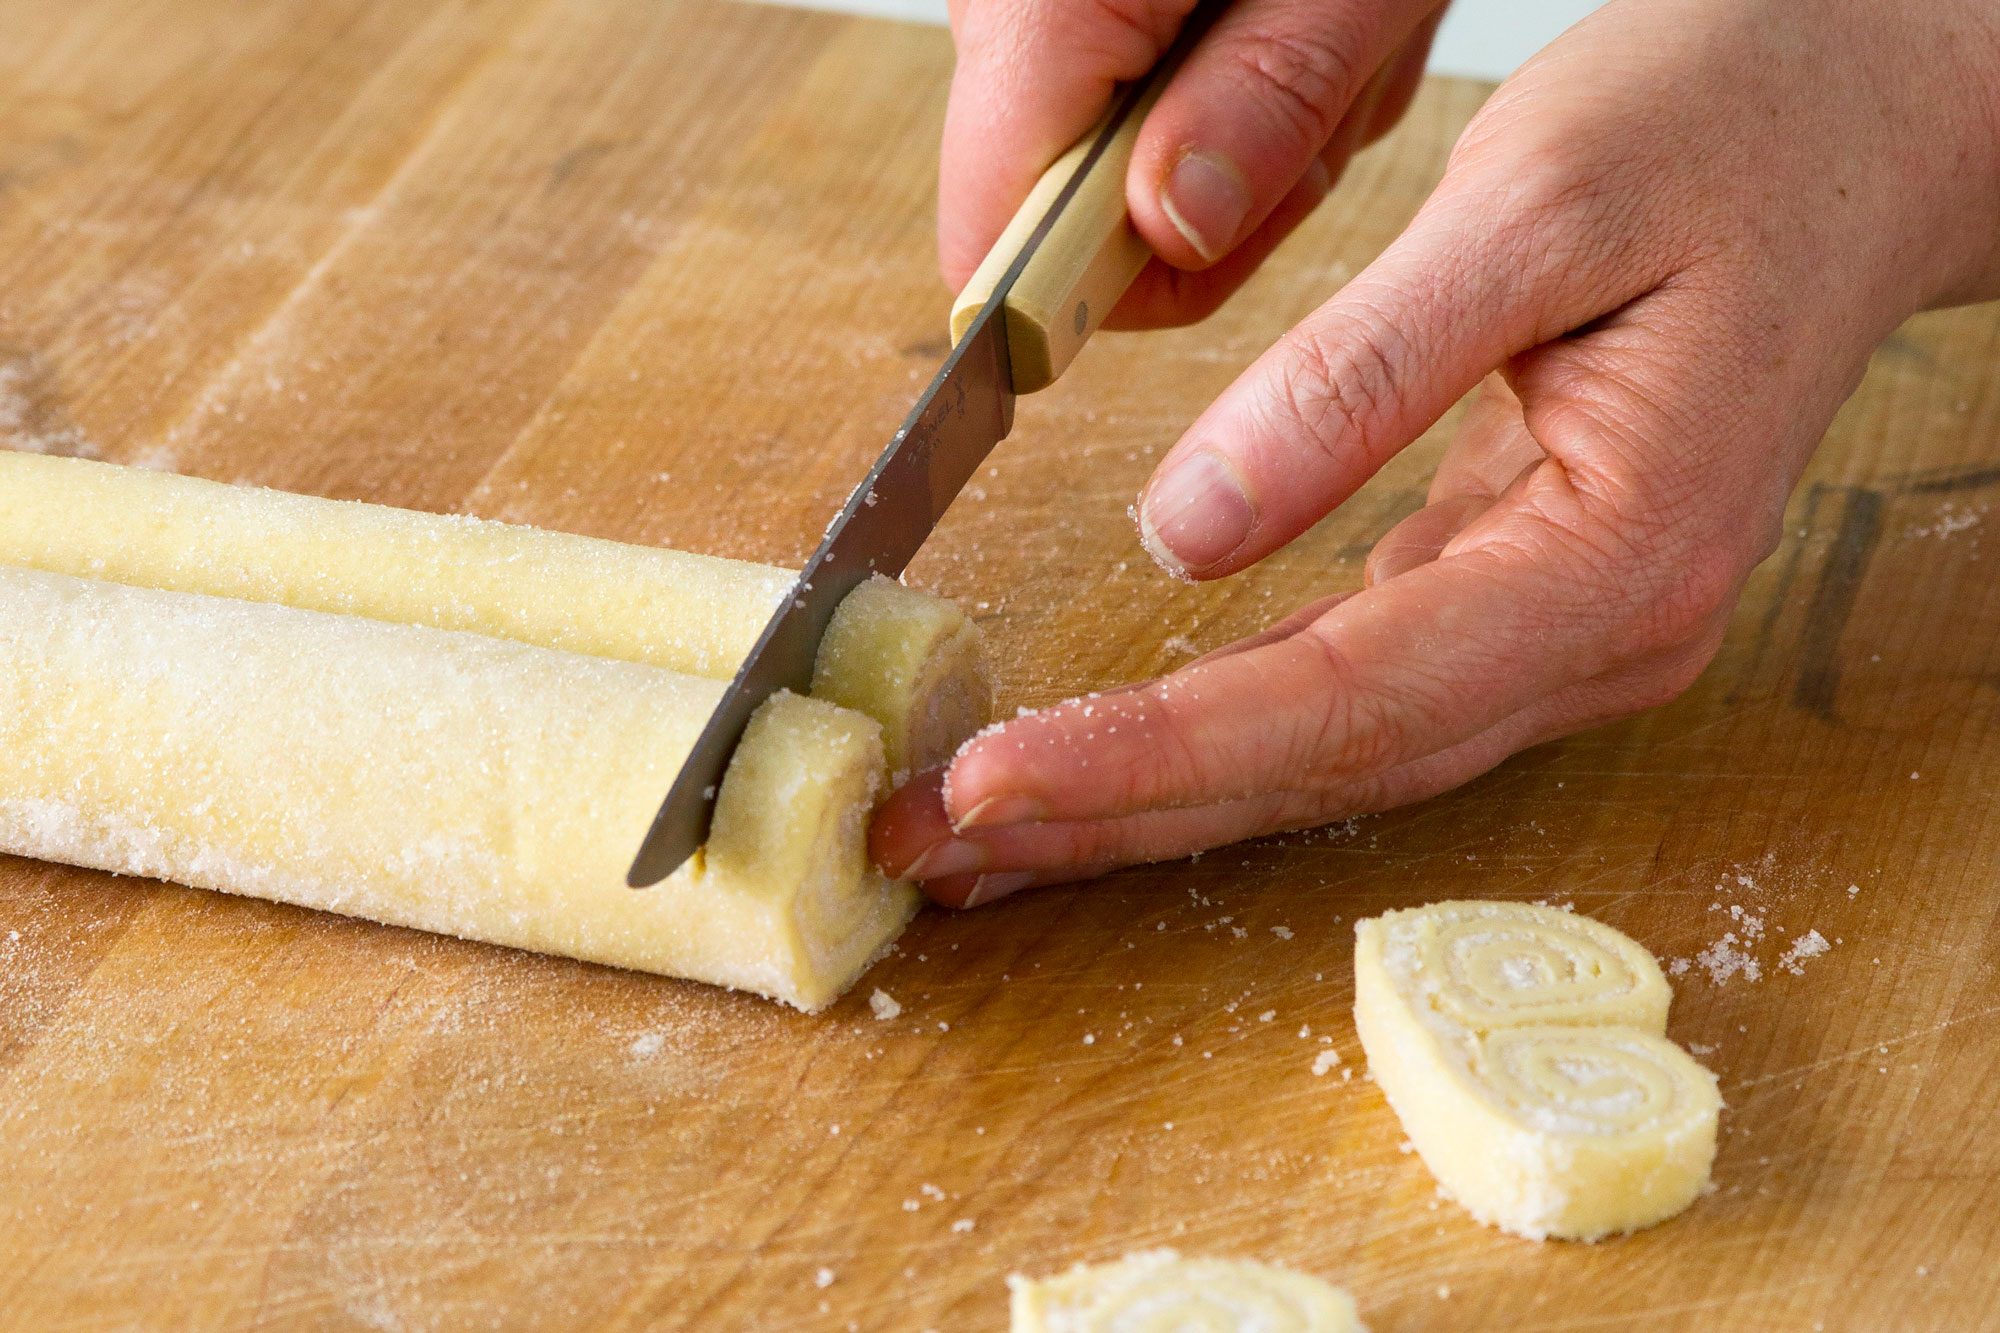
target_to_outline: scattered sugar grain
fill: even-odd
[[[1802,975],[1804,971],[1804,962],[1827,953],[1832,947],[1816,929],[1811,929],[1806,934],[1796,937],[1787,951],[1781,958],[1779,964],[1784,970],[1793,975]]]

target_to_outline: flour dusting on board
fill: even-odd
[[[1803,975],[1805,962],[1828,953],[1839,940],[1830,941],[1815,928],[1798,935],[1775,961],[1763,950],[1768,937],[1785,926],[1774,918],[1788,903],[1803,907],[1808,895],[1818,892],[1822,876],[1810,871],[1792,873],[1779,882],[1775,855],[1767,855],[1757,866],[1728,866],[1712,889],[1721,896],[1710,902],[1706,911],[1722,923],[1721,934],[1690,956],[1667,959],[1664,971],[1677,979],[1698,968],[1717,987],[1738,980],[1754,983],[1762,980],[1772,965],[1793,976]],[[1773,890],[1781,897],[1775,902],[1756,901]],[[1749,898],[1754,905],[1724,898]],[[1858,886],[1847,893],[1851,899],[1858,891]]]
[[[1946,501],[1938,507],[1929,523],[1910,526],[1905,535],[1911,539],[1949,539],[1960,533],[1979,527],[1990,510],[1990,503]]]
[[[29,354],[0,354],[0,448],[30,453],[96,457],[102,452],[79,427],[65,420],[58,406],[56,393],[41,362]]]

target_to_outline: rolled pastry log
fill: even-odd
[[[1714,1076],[1664,1036],[1670,989],[1650,953],[1598,921],[1555,909],[1508,902],[1444,902],[1357,922],[1355,1018],[1371,1073],[1443,1190],[1481,1221],[1525,1237],[1591,1240],[1652,1225],[1683,1210],[1706,1188],[1715,1150],[1720,1099]]]
[[[1011,1276],[1011,1333],[1177,1333],[1181,1330],[1258,1331],[1262,1333],[1366,1333],[1348,1293],[1315,1278],[1282,1268],[1248,1262],[1203,1258],[1183,1258],[1170,1248],[1134,1253],[1115,1263],[1079,1266],[1054,1277],[1037,1280]]]
[[[474,519],[298,495],[70,458],[0,452],[0,563],[129,584],[243,599],[470,632],[724,680],[734,673],[789,585],[791,573],[761,565]],[[849,595],[824,639],[811,692],[880,721],[890,768],[910,771],[941,761],[987,720],[991,705],[976,628],[951,602],[878,579]]]
[[[834,999],[899,932],[918,902],[912,887],[882,879],[865,857],[865,825],[883,766],[877,723],[851,710],[784,693],[755,716],[726,775],[705,856],[643,893],[626,888],[623,873],[677,767],[723,687],[708,679],[479,635],[0,566],[0,850],[321,908],[368,919],[738,987],[814,1011]]]

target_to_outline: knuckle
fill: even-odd
[[[1705,528],[1686,522],[1663,524],[1656,521],[1652,526],[1626,532],[1607,563],[1606,574],[1615,599],[1613,606],[1626,623],[1626,654],[1636,656],[1670,651],[1704,635],[1734,601],[1742,578],[1742,565],[1725,545],[1705,538]]]
[[[1171,6],[1163,6],[1152,0],[1086,0],[1083,5],[1084,31],[1097,34],[1105,53],[1123,60],[1133,53],[1150,51],[1155,56],[1170,43],[1178,23]]]
[[[1500,88],[1474,117],[1450,151],[1447,173],[1483,177],[1512,187],[1524,199],[1547,198],[1560,203],[1595,191],[1608,176],[1620,174],[1627,164],[1651,160],[1656,135],[1646,135],[1644,124],[1634,123],[1632,113],[1581,99],[1547,97],[1542,90],[1517,85]]]
[[[1689,690],[1705,671],[1716,650],[1710,646],[1699,652],[1676,655],[1640,682],[1628,700],[1629,712],[1642,712],[1671,703]]]
[[[1294,147],[1311,155],[1327,143],[1365,78],[1361,55],[1366,43],[1350,24],[1321,21],[1310,27],[1291,23],[1237,36],[1220,52],[1228,76],[1276,120],[1270,128],[1291,138]]]
[[[1170,44],[1180,21],[1174,7],[1151,0],[1009,0],[1005,3],[976,0],[949,0],[953,40],[959,51],[961,68],[972,67],[985,79],[1007,87],[1049,72],[1040,64],[1058,58],[1122,80],[1141,76]]]
[[[1574,493],[1563,502],[1536,506],[1536,556],[1558,580],[1549,615],[1595,626],[1603,638],[1596,670],[1674,650],[1704,633],[1737,594],[1740,567],[1726,549],[1699,536],[1709,525],[1683,521],[1664,522],[1656,511],[1645,521],[1634,521],[1610,509],[1602,496]]]
[[[1666,557],[1659,561],[1658,589],[1647,623],[1655,646],[1665,647],[1684,643],[1701,636],[1735,600],[1739,579],[1735,561],[1712,549]]]
[[[1271,406],[1283,433],[1317,450],[1329,464],[1344,471],[1352,466],[1357,450],[1366,457],[1370,441],[1379,433],[1379,424],[1395,414],[1403,397],[1395,362],[1384,343],[1394,336],[1387,321],[1345,314],[1337,318],[1323,319],[1293,329],[1280,340],[1281,373]]]
[[[1286,771],[1298,774],[1307,793],[1335,789],[1351,782],[1356,776],[1372,774],[1389,766],[1401,755],[1408,718],[1429,708],[1424,700],[1405,690],[1392,695],[1378,682],[1365,681],[1356,665],[1325,635],[1309,633],[1300,637],[1318,649],[1326,675],[1325,704],[1308,728],[1301,728],[1292,740]]]
[[[1660,220],[1641,213],[1637,202],[1658,193],[1642,145],[1607,142],[1600,129],[1536,107],[1535,114],[1513,114],[1505,107],[1482,112],[1455,147],[1446,169],[1447,194],[1479,219],[1484,235],[1540,272],[1575,263],[1608,246],[1628,244],[1641,231],[1658,230]]]
[[[1636,468],[1629,462],[1571,469],[1571,503],[1542,512],[1567,551],[1567,569],[1584,596],[1594,599],[1618,625],[1618,639],[1626,657],[1672,651],[1706,635],[1734,604],[1748,571],[1760,562],[1779,534],[1776,526],[1748,514],[1716,470],[1692,460]]]
[[[1104,706],[1093,731],[1080,738],[1087,742],[1111,728],[1141,743],[1124,754],[1126,761],[1108,770],[1102,765],[1080,775],[1112,791],[1114,806],[1127,813],[1198,803],[1213,798],[1224,783],[1224,756],[1208,738],[1201,724],[1203,691],[1199,668],[1192,668],[1167,679],[1145,696]]]
[[[1076,825],[1066,833],[1061,851],[1064,862],[1071,865],[1121,865],[1147,860],[1141,849],[1132,847],[1130,834],[1115,823],[1090,823]]]

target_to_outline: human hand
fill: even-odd
[[[1523,747],[1662,703],[1688,686],[1715,652],[1746,574],[1776,546],[1787,493],[1878,342],[1916,310],[2000,294],[2000,18],[1985,0],[1888,7],[1871,0],[1612,0],[1504,84],[1465,132],[1432,199],[1379,259],[1264,355],[1200,417],[1156,471],[1140,506],[1147,545],[1171,569],[1204,580],[1241,570],[1308,528],[1484,379],[1487,384],[1434,480],[1428,505],[1385,535],[1369,559],[1364,590],[1313,605],[1270,631],[1144,686],[1043,710],[976,737],[948,769],[912,780],[879,814],[871,845],[878,861],[951,905],[1416,800],[1464,782]]]
[[[1445,0],[1238,0],[1203,36],[1143,124],[1127,175],[1127,207],[1135,227],[1156,253],[1105,324],[1111,329],[1190,323],[1214,310],[1327,193],[1352,154],[1394,126],[1415,92]],[[943,274],[954,291],[961,289],[1045,168],[1087,131],[1111,103],[1117,83],[1144,77],[1171,44],[1196,0],[952,0],[952,25],[958,53],[941,150],[939,244]]]

